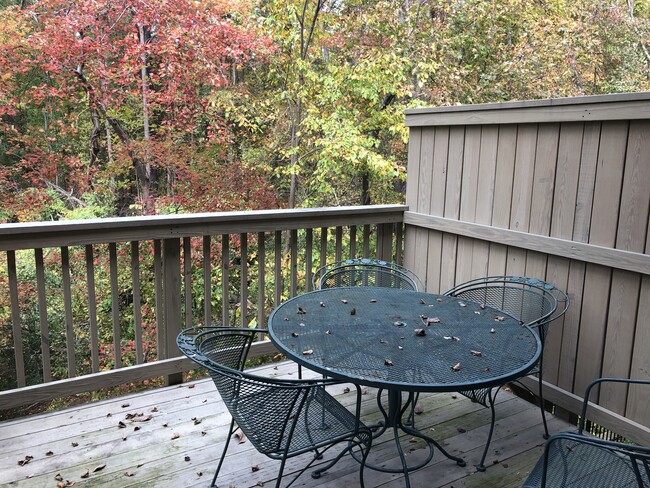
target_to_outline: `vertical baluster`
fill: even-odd
[[[392,261],[393,257],[392,256],[393,251],[392,244],[392,224],[385,223],[387,224],[378,224],[376,234],[376,258],[385,261]]]
[[[10,295],[12,326],[15,364],[16,368],[16,379],[18,388],[26,385],[23,347],[22,340],[22,334],[20,318],[20,314],[17,275],[15,252],[11,250],[7,252],[7,263]]]
[[[223,234],[222,237],[222,307],[222,325],[226,328],[229,324],[229,269],[230,263],[229,240],[229,234]]]
[[[154,269],[155,291],[156,333],[157,355],[158,359],[165,359],[164,329],[163,292],[162,250],[162,244],[160,240],[154,240]]]
[[[297,230],[293,228],[290,232],[290,296],[292,297],[296,296],[297,290],[297,251],[298,245]]]
[[[121,336],[120,321],[119,298],[118,274],[117,257],[117,249],[115,243],[109,243],[110,282],[111,288],[111,302],[112,316],[113,338],[115,365],[116,369],[122,367],[121,348]]]
[[[312,291],[313,266],[313,228],[307,228],[305,238],[305,273],[306,291]]]
[[[402,265],[403,257],[403,224],[400,222],[394,224],[395,228],[396,243],[395,248],[395,260],[397,264]]]
[[[245,329],[248,325],[247,308],[248,302],[248,249],[247,234],[243,232],[240,236],[241,261],[240,270],[240,305],[241,327]]]
[[[275,307],[279,306],[281,302],[283,286],[282,279],[282,251],[281,247],[282,243],[282,236],[281,231],[276,231],[274,241],[274,250],[275,254],[274,265],[275,280],[274,287],[274,297]]]
[[[327,250],[328,230],[325,226],[321,228],[320,243],[320,267],[324,266],[328,263],[327,254]]]
[[[363,256],[364,258],[368,258],[370,254],[370,236],[371,228],[369,224],[365,224],[363,228]]]
[[[338,225],[335,229],[335,259],[337,262],[342,260],[342,227]]]
[[[39,309],[39,316],[41,352],[41,356],[43,371],[43,381],[46,383],[52,381],[51,368],[49,332],[49,328],[47,316],[47,303],[45,283],[45,279],[43,251],[40,247],[35,250],[36,277],[37,281],[37,289]]]
[[[141,300],[139,252],[139,241],[131,241],[131,268],[132,280],[133,302],[133,313],[134,335],[136,350],[136,363],[141,365],[144,361],[143,337],[142,324]]]
[[[349,229],[350,241],[350,252],[349,256],[351,260],[352,259],[356,258],[356,244],[357,232],[357,228],[355,225],[351,225]]]
[[[64,306],[66,329],[66,344],[67,354],[68,376],[71,378],[76,376],[75,343],[75,339],[72,309],[70,269],[69,251],[68,247],[61,247],[62,279]]]
[[[192,270],[191,249],[191,241],[190,237],[183,237],[183,266],[185,309],[185,328],[192,328],[193,320],[192,314],[193,310],[192,279],[191,274]]]
[[[265,236],[263,232],[258,232],[258,292],[257,315],[258,328],[266,328],[265,319],[265,264],[266,266],[265,259]]]
[[[204,288],[204,295],[203,299],[204,303],[204,326],[210,326],[212,323],[212,309],[211,302],[212,304],[211,281],[211,236],[203,236],[203,266]]]
[[[86,245],[85,249],[86,269],[86,275],[88,295],[88,306],[89,322],[91,345],[91,367],[93,372],[99,372],[99,341],[98,336],[97,313],[96,290],[95,283],[94,260],[94,251],[92,245]]]

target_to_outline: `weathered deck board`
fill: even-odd
[[[201,380],[193,383],[154,390],[50,413],[0,423],[0,486],[40,487],[56,485],[55,475],[74,482],[76,486],[188,487],[209,485],[226,436],[230,418],[211,381]],[[541,418],[536,407],[503,391],[499,395],[497,408],[498,422],[486,463],[489,467],[486,473],[477,473],[473,466],[479,460],[489,427],[489,411],[459,395],[445,394],[422,394],[419,400],[425,411],[416,418],[416,426],[442,443],[450,452],[466,458],[467,467],[461,468],[437,452],[429,466],[411,475],[413,487],[518,487],[542,451]],[[269,486],[275,480],[279,463],[257,453],[249,443],[231,444],[219,481],[219,486],[256,487],[260,481]],[[358,486],[358,464],[347,456],[317,481],[305,473],[294,486],[328,488]],[[373,443],[371,459],[380,464],[395,463],[397,454],[391,436],[385,434]],[[367,469],[365,473],[366,486],[392,488],[404,486],[402,476],[382,473]],[[364,421],[371,423],[380,418],[373,389],[364,394],[362,409]],[[286,376],[296,375],[296,366],[287,362],[260,368],[259,374]],[[421,458],[426,454],[423,441],[413,442],[406,436],[401,442],[409,460]],[[288,478],[308,462],[309,454],[289,460],[285,472]],[[337,385],[331,390],[343,404],[352,407],[356,396],[352,393],[344,393],[344,385]],[[124,419],[128,413],[152,414],[151,421],[135,422]],[[567,424],[552,418],[550,428],[555,431],[569,429]],[[26,456],[34,456],[24,467],[17,465]],[[103,469],[93,473],[93,468],[106,464]],[[81,477],[88,469],[90,473],[86,479]],[[332,458],[330,453],[319,464]],[[121,420],[126,428],[117,427]]]

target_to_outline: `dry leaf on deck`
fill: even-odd
[[[73,442],[71,443],[72,447],[78,447],[79,444],[77,442]]]
[[[415,408],[414,406],[414,412],[416,415],[420,415],[424,412],[424,408],[419,404],[416,404]]]
[[[185,463],[186,462],[189,462],[191,460],[190,456],[186,455],[184,458]]]
[[[130,404],[129,403],[125,403],[120,406],[123,408],[125,408],[130,406]]]
[[[47,456],[51,456],[55,454],[51,451],[47,451],[45,455]]]
[[[54,478],[57,481],[63,481],[63,478],[61,474],[59,473],[57,473]]]
[[[172,435],[171,440],[174,440],[179,438],[180,437],[180,433],[177,432]]]
[[[135,473],[128,471],[123,474],[127,477],[132,477],[136,474]]]
[[[106,466],[106,464],[102,464],[97,466],[93,469],[93,472],[97,472],[103,470]]]
[[[260,470],[259,465],[255,465],[251,466],[251,468],[252,472],[256,472]]]
[[[245,443],[247,440],[247,438],[241,429],[238,428],[234,433],[233,435],[238,439],[239,444]]]
[[[151,410],[151,412],[157,412],[159,411],[158,408],[159,407],[154,406]]]
[[[80,474],[80,478],[84,479],[89,477],[90,476],[90,472],[91,471],[87,470],[81,475]]]
[[[18,464],[19,466],[23,466],[27,464],[33,459],[34,459],[33,456],[28,455],[23,459],[18,461]]]
[[[127,427],[125,423],[121,421],[119,421],[118,424],[118,428],[125,428]]]

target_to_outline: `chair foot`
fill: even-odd
[[[477,471],[481,472],[485,472],[486,471],[486,467],[482,464],[478,465],[475,465]]]
[[[321,477],[321,473],[317,472],[312,472],[311,475],[312,478],[315,479],[319,479]]]
[[[466,462],[463,460],[459,460],[458,462],[457,460],[457,465],[461,467],[465,467],[466,466]]]
[[[545,433],[544,435],[543,433],[543,437],[546,441],[547,440],[550,438],[550,435]]]

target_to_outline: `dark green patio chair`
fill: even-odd
[[[312,472],[312,478],[318,478],[348,452],[357,448],[361,449],[360,486],[364,486],[363,475],[365,463],[372,440],[371,431],[359,420],[360,414],[361,390],[357,388],[356,412],[352,413],[327,392],[325,387],[338,382],[330,379],[304,380],[272,379],[251,374],[243,371],[248,352],[258,332],[254,329],[215,327],[200,327],[182,331],[177,338],[178,348],[190,359],[208,370],[216,387],[232,417],[226,442],[211,486],[215,486],[236,424],[260,453],[281,461],[276,486],[280,488],[286,459],[313,451],[313,456],[309,462],[287,486],[291,486],[299,476],[317,460],[322,459],[322,454],[338,443],[344,443],[344,449],[325,465]]]
[[[542,382],[542,373],[544,345],[550,323],[564,315],[569,307],[568,295],[554,285],[536,278],[513,276],[493,276],[471,280],[456,286],[444,293],[459,299],[480,303],[502,311],[520,321],[521,324],[532,328],[538,333],[542,346],[540,358],[534,369],[529,374],[537,374],[539,403],[546,439],[549,433],[545,415]],[[459,392],[473,401],[491,409],[492,417],[486,446],[480,462],[477,466],[478,471],[486,470],[484,464],[495,425],[495,411],[494,404],[496,395],[503,385],[495,388],[489,388]]]
[[[600,378],[588,385],[584,398],[578,433],[564,432],[555,434],[548,439],[542,456],[521,488],[650,488],[650,447],[643,447],[628,443],[610,441],[592,437],[584,432],[589,396],[593,387],[603,382],[612,382],[650,385],[650,380],[633,380],[614,378]]]
[[[313,289],[319,289],[352,286],[374,286],[404,289],[417,291],[422,288],[422,283],[416,274],[409,269],[391,262],[367,258],[355,258],[327,264],[317,270],[313,277]]]

